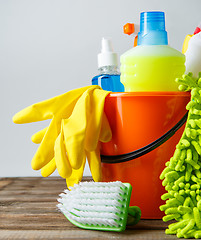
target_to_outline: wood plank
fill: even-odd
[[[15,194],[16,195],[41,195],[45,194],[57,196],[63,191],[63,188],[59,189],[49,189],[51,188],[46,189],[42,189],[34,188],[35,189],[31,188],[33,189],[15,190],[16,191],[5,189],[4,191],[0,191],[0,198],[5,195],[8,196],[12,196],[14,192]]]
[[[0,239],[49,239],[105,239],[151,239],[155,240],[160,239],[160,240],[167,239],[178,239],[174,236],[169,236],[165,235],[164,228],[165,230],[170,223],[165,223],[160,220],[141,220],[137,225],[130,227],[123,233],[118,233],[83,230],[75,226],[68,221],[63,214],[58,211],[56,207],[58,194],[61,193],[66,186],[65,180],[58,177],[42,178],[4,178],[0,179]],[[91,180],[91,178],[87,178],[83,180]]]
[[[0,191],[5,187],[12,183],[14,181],[11,179],[3,179],[3,177],[0,181]]]
[[[56,230],[71,229],[75,229],[77,230],[78,228],[70,223],[64,216],[63,220],[60,215],[45,214],[41,214],[37,215],[36,214],[30,215],[31,214],[24,215],[20,215],[16,214],[16,216],[12,215],[12,216],[5,217],[5,215],[0,218],[0,229],[9,230],[49,230]]]
[[[50,194],[36,195],[17,195],[14,194],[9,196],[4,195],[6,196],[0,196],[0,202],[10,201],[25,202],[50,202],[55,201],[55,196]]]
[[[18,230],[18,231],[15,230],[11,231],[5,230],[1,231],[0,239],[4,239],[11,240],[16,239],[25,240],[30,239],[35,240],[41,239],[45,240],[54,239],[64,239],[62,240],[69,239],[67,240],[72,239],[77,240],[75,239],[88,240],[98,240],[112,239],[139,240],[145,239],[148,240],[174,240],[179,239],[175,236],[167,235],[165,235],[164,231],[160,230],[149,230],[145,231],[141,230],[134,230],[136,231],[126,230],[127,231],[121,233],[96,231],[84,230],[80,229],[76,231],[73,229],[71,230],[64,230],[60,231],[56,230],[57,231],[46,230],[40,231],[42,230],[30,230],[22,231]]]
[[[56,229],[65,229],[67,226],[74,227],[62,214],[56,211],[54,212],[50,212],[40,213],[36,212],[30,213],[7,213],[1,214],[0,218],[0,222],[2,222],[1,226],[0,224],[0,229],[32,229]],[[160,220],[140,220],[140,221],[137,225],[130,227],[127,228],[131,230],[133,229],[162,230],[166,229],[168,224],[164,223]]]
[[[57,211],[56,206],[56,201],[54,202],[18,202],[8,202],[10,204],[6,204],[7,202],[5,202],[4,206],[2,203],[1,207],[1,211],[4,213],[8,213],[10,212],[21,213],[26,212],[33,213],[42,212],[40,213],[49,212],[53,212]]]

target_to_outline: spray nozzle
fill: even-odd
[[[194,35],[199,33],[200,31],[201,33],[201,22],[196,28],[194,32]]]
[[[98,54],[98,68],[99,68],[106,66],[118,66],[118,58],[117,53],[114,52],[112,43],[110,38],[102,38],[102,42],[101,53]]]
[[[107,52],[113,52],[114,51],[113,48],[111,40],[106,38],[102,38],[102,47],[101,51],[102,53]]]

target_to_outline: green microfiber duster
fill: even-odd
[[[169,225],[166,230],[166,234],[176,234],[178,238],[201,238],[201,72],[196,80],[191,73],[185,75],[180,79],[175,80],[180,84],[179,90],[184,91],[191,91],[191,99],[186,108],[189,112],[184,132],[177,146],[173,156],[166,164],[166,166],[160,176],[163,185],[168,193],[163,194],[161,198],[167,202],[164,205],[160,206],[160,210],[165,212],[165,216],[163,217],[163,221],[176,220],[176,222]]]

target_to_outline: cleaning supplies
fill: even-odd
[[[186,52],[185,51],[186,61],[185,63],[186,67],[186,73],[192,72],[194,77],[198,78],[198,73],[201,72],[201,32],[200,32],[198,33],[197,33],[190,38],[188,42],[188,46]]]
[[[165,17],[164,12],[142,12],[140,16],[140,31],[138,34],[138,46],[131,49],[122,55],[120,59],[121,63],[120,72],[121,70],[121,76],[120,80],[124,85],[125,91],[129,92],[146,91],[178,91],[178,86],[175,80],[176,77],[180,77],[185,71],[185,56],[178,51],[168,46],[167,32],[165,30]]]
[[[161,198],[167,202],[160,207],[161,211],[165,211],[166,216],[162,217],[164,221],[174,220],[178,221],[169,225],[166,231],[167,234],[175,234],[180,238],[201,238],[201,171],[200,173],[201,165],[201,118],[200,120],[201,112],[201,72],[197,78],[193,77],[191,73],[177,80],[180,85],[180,90],[191,90],[191,99],[186,107],[189,111],[187,122],[182,136],[176,147],[173,157],[166,163],[166,167],[161,174],[160,179],[164,181],[162,183],[167,191]]]
[[[92,80],[92,85],[98,85],[104,90],[115,92],[124,92],[124,87],[122,83],[120,81],[120,74],[118,70],[118,59],[117,55],[118,54],[113,51],[112,43],[110,39],[103,38],[102,41],[102,48],[101,53],[98,54],[98,65],[99,75],[95,76]]]
[[[165,17],[163,12],[142,12],[141,19],[140,31],[138,35],[138,45],[121,56],[121,81],[124,80],[125,88],[125,93],[111,93],[106,99],[104,109],[112,131],[112,137],[111,141],[101,144],[101,151],[102,171],[103,181],[113,181],[118,180],[131,183],[134,191],[131,197],[131,205],[136,205],[140,207],[142,212],[142,218],[147,219],[161,219],[164,214],[160,211],[159,207],[162,203],[160,197],[165,191],[159,178],[165,164],[173,154],[175,147],[182,135],[187,114],[186,105],[190,99],[190,93],[178,91],[178,83],[175,82],[175,78],[182,75],[185,70],[185,56],[167,45],[167,33],[165,30]],[[169,140],[165,141],[170,136]]]
[[[64,193],[60,193],[60,197],[58,200],[59,204],[57,205],[59,209],[71,223],[81,228],[87,229],[109,231],[124,231],[126,227],[126,224],[133,225],[137,223],[140,219],[141,213],[140,209],[137,206],[129,208],[130,197],[132,189],[131,185],[128,183],[124,183],[117,181],[106,183],[102,182],[98,183],[90,182],[81,182],[80,184],[70,188],[70,190],[64,190]]]
[[[133,188],[130,204],[139,206],[142,212],[142,219],[162,219],[164,214],[160,211],[159,206],[163,204],[161,197],[165,190],[161,183],[159,177],[164,168],[165,162],[167,162],[173,154],[176,146],[184,130],[184,125],[180,128],[178,127],[185,123],[187,110],[185,108],[190,99],[190,92],[137,92],[111,93],[106,97],[104,110],[112,130],[112,140],[106,143],[101,143],[102,179],[102,181],[114,181],[118,180],[124,182],[129,182]],[[171,137],[167,142],[167,136]]]
[[[99,142],[108,142],[111,138],[111,130],[104,112],[104,106],[105,98],[110,92],[102,90],[99,86],[89,86],[70,91],[64,94],[32,105],[17,113],[13,118],[14,123],[28,123],[52,119],[48,128],[42,130],[35,134],[32,138],[35,142],[40,143],[40,145],[32,161],[32,169],[37,170],[41,169],[42,176],[48,176],[57,168],[58,171],[61,177],[65,178],[68,186],[72,186],[77,183],[82,179],[86,158],[87,157],[92,175],[95,181],[101,181],[101,174]]]

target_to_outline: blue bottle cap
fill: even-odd
[[[158,11],[152,11],[148,12],[142,12],[140,15],[140,31],[138,34],[138,45],[168,45],[167,33],[165,29],[165,16],[164,12]]]

